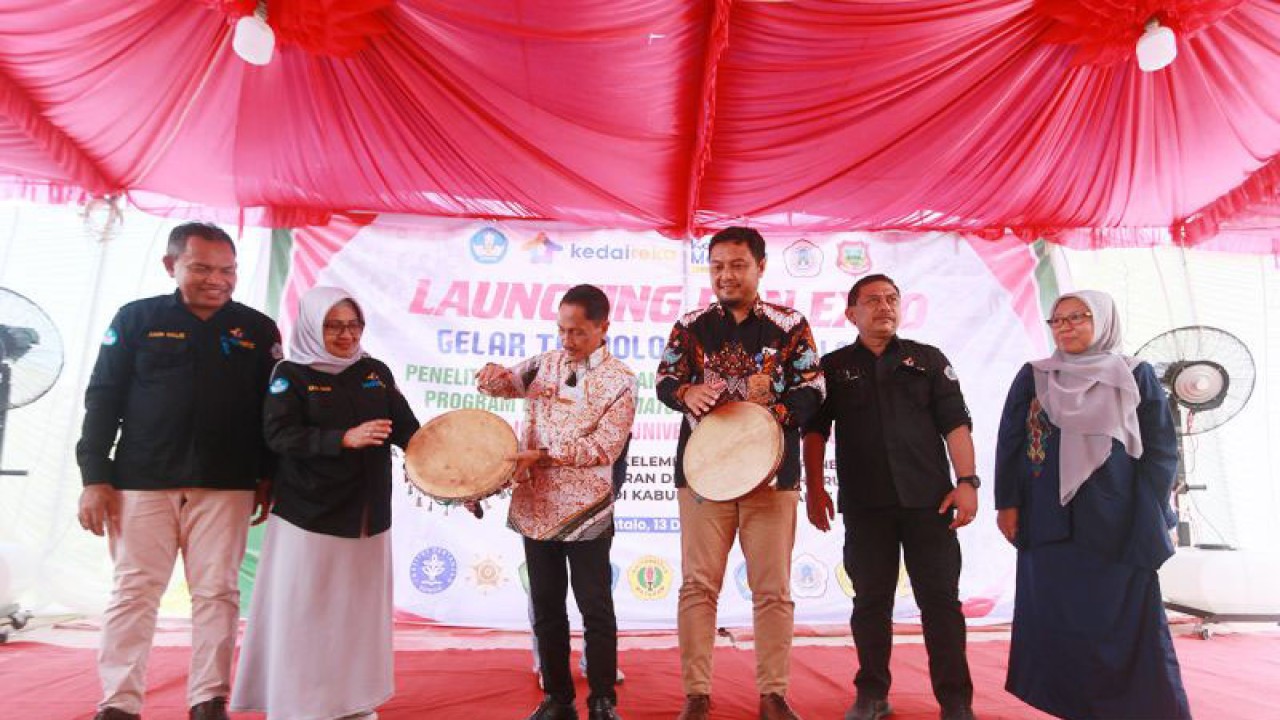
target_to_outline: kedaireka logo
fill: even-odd
[[[601,244],[596,246],[573,245],[570,249],[570,255],[571,259],[587,260],[681,262],[681,250],[676,247],[642,247]]]

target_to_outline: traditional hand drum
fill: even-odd
[[[407,478],[426,495],[441,503],[459,503],[480,500],[501,490],[511,478],[517,463],[509,459],[517,450],[517,439],[511,427],[499,416],[480,409],[459,409],[440,415],[423,425],[413,436],[406,451],[405,469]]]
[[[775,474],[782,461],[784,450],[783,429],[770,412],[758,404],[739,401],[722,405],[700,420],[691,435],[685,449],[683,467],[688,486],[701,497],[713,501],[732,501],[743,497],[769,481]]]

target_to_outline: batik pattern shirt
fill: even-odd
[[[612,466],[627,444],[636,411],[636,380],[633,372],[602,347],[582,362],[572,362],[563,350],[550,351],[511,367],[508,378],[480,387],[481,392],[498,397],[527,399],[520,441],[522,450],[545,449],[550,457],[550,465],[533,467],[528,480],[514,486],[508,519],[509,526],[521,535],[537,540],[586,541],[613,533],[613,500]]]
[[[808,322],[799,311],[757,299],[748,315],[740,323],[718,303],[684,315],[673,328],[658,369],[657,396],[664,404],[685,414],[678,442],[675,469],[676,486],[684,487],[683,456],[688,439],[698,420],[675,394],[685,384],[706,384],[720,391],[715,405],[751,399],[751,382],[756,382],[767,393],[764,403],[784,428],[784,458],[777,474],[777,488],[795,489],[799,475],[799,430],[818,411],[826,391],[815,342]]]

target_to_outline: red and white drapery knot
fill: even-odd
[[[1072,65],[1110,65],[1132,58],[1137,40],[1143,33],[1147,22],[1153,18],[1174,31],[1180,43],[1221,19],[1242,4],[1245,0],[1034,0],[1033,12],[1051,22],[1042,39],[1046,43],[1076,46],[1077,50],[1072,59]]]
[[[349,58],[364,49],[372,37],[384,34],[389,30],[388,13],[393,0],[267,0],[268,22],[280,43],[299,47],[313,54]],[[227,16],[230,23],[255,12],[259,0],[202,0],[205,4]]]

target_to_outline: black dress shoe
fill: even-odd
[[[189,720],[230,720],[225,707],[227,703],[225,698],[214,698],[209,700],[199,703],[191,707],[189,713]]]
[[[620,716],[616,711],[615,702],[608,698],[601,697],[588,700],[588,720],[622,720]]]
[[[574,704],[561,702],[550,696],[544,696],[543,701],[526,720],[578,720],[578,714]]]
[[[892,708],[886,699],[859,697],[844,715],[844,720],[878,720],[892,714]]]
[[[98,710],[94,717],[94,720],[141,720],[141,715],[126,712],[117,708],[108,706]]]
[[[709,696],[703,694],[687,695],[686,700],[682,710],[677,719],[678,720],[708,720],[711,703]]]
[[[778,693],[760,694],[759,713],[760,720],[802,720],[788,704],[784,696]]]

